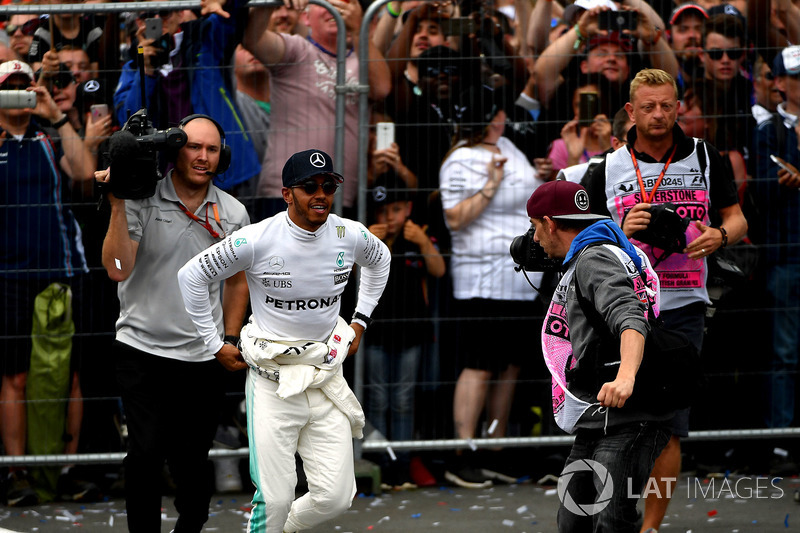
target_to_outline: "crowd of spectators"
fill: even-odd
[[[704,348],[711,394],[692,414],[699,427],[796,427],[800,315],[795,301],[800,288],[800,204],[800,145],[800,1],[634,0],[480,0],[390,1],[371,22],[369,57],[358,58],[359,33],[370,0],[327,0],[343,18],[347,45],[344,87],[337,86],[337,24],[329,10],[302,0],[287,0],[283,7],[249,8],[243,0],[202,1],[202,10],[146,11],[117,14],[0,15],[0,62],[21,67],[0,71],[0,91],[34,86],[54,104],[32,110],[0,109],[0,212],[3,226],[0,255],[0,338],[13,340],[18,359],[31,349],[29,321],[12,320],[14,301],[28,309],[46,282],[61,281],[72,287],[75,332],[67,425],[54,436],[68,453],[114,451],[121,446],[125,417],[115,401],[86,402],[81,399],[117,397],[107,357],[119,311],[115,284],[107,279],[99,256],[110,213],[90,176],[109,165],[108,140],[143,105],[156,128],[165,129],[191,113],[207,113],[221,124],[232,153],[231,169],[213,178],[216,185],[240,199],[255,222],[284,209],[279,174],[289,154],[314,147],[333,154],[337,134],[344,138],[342,203],[345,215],[355,218],[359,201],[368,201],[367,220],[393,252],[392,279],[376,313],[376,327],[367,334],[365,401],[374,426],[391,439],[530,435],[551,430],[549,374],[540,362],[539,328],[554,283],[550,276],[533,275],[534,291],[506,253],[512,238],[528,229],[525,201],[536,187],[559,176],[578,182],[596,158],[625,145],[631,117],[623,111],[634,75],[644,68],[659,68],[677,80],[681,104],[677,119],[684,132],[717,147],[734,180],[751,231],[742,243],[726,251],[724,260],[741,266],[738,278],[714,277],[706,314]],[[6,454],[26,454],[24,402],[27,366],[4,362],[0,404],[0,432]],[[445,469],[453,482],[471,487],[505,479],[494,456],[453,460]],[[387,479],[397,488],[429,483],[432,477],[406,453]],[[75,499],[98,495],[98,488],[65,466],[54,496]],[[738,414],[720,415],[716,408],[732,386],[765,393]],[[11,145],[51,138],[49,158],[29,164],[7,154]],[[359,127],[371,130],[367,176],[357,176]],[[61,269],[52,249],[61,229],[73,251],[71,268]],[[394,140],[377,147],[375,124],[393,122]],[[345,131],[335,130],[336,97],[345,92]],[[359,92],[369,94],[370,125],[359,124]],[[772,465],[777,473],[799,472],[784,454]],[[20,193],[18,179],[36,174],[35,192]],[[368,60],[369,87],[358,86],[359,61]],[[233,378],[228,388],[233,399],[243,397],[242,380]],[[19,256],[34,250],[42,261],[28,264]],[[22,221],[31,220],[29,234],[20,235]],[[11,468],[9,491],[21,475]],[[367,189],[366,199],[359,200],[359,185]],[[752,308],[769,310],[754,318]]]

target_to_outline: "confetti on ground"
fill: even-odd
[[[515,522],[513,520],[505,519],[502,522],[503,525],[509,527],[513,527]]]
[[[718,514],[718,511],[716,510],[710,510],[712,511],[708,511],[708,513],[707,513],[709,517],[712,517]]]
[[[524,505],[520,507],[515,511],[519,514],[522,514],[526,512],[527,512],[528,508],[526,505]]]

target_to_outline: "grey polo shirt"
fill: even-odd
[[[185,309],[177,279],[177,272],[188,260],[234,231],[249,224],[249,217],[244,206],[232,196],[211,185],[203,203],[194,214],[205,224],[206,218],[220,237],[214,238],[208,230],[181,210],[170,172],[166,178],[158,182],[154,196],[146,199],[125,201],[129,236],[139,243],[135,266],[128,279],[118,284],[118,295],[121,307],[120,316],[116,324],[117,340],[142,351],[160,356],[187,361],[201,361],[213,359]],[[221,337],[224,333],[219,283],[209,286],[214,320]],[[214,218],[214,203],[219,214],[220,224]]]

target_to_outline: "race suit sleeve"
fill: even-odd
[[[355,261],[361,268],[361,273],[356,307],[356,311],[370,317],[377,304],[379,299],[383,292],[389,277],[391,258],[391,253],[385,244],[362,225],[358,223],[359,231],[363,238],[359,239],[356,250]]]
[[[178,281],[186,309],[200,335],[211,353],[215,354],[221,349],[223,342],[219,337],[212,315],[208,286],[213,283],[219,283],[237,273],[247,269],[251,266],[254,254],[251,237],[244,235],[247,230],[239,230],[193,257],[178,271]]]

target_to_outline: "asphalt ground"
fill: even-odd
[[[349,512],[309,531],[316,532],[405,532],[432,531],[460,533],[520,532],[531,533],[556,531],[556,514],[559,503],[555,482],[542,484],[530,483],[497,486],[476,490],[441,486],[405,491],[384,492],[379,495],[358,494]],[[800,489],[800,478],[794,477],[774,481],[768,477],[740,476],[700,478],[684,475],[674,484],[673,498],[660,532],[775,532],[800,531],[800,503],[794,502],[794,492]],[[106,533],[127,531],[124,499],[112,499],[93,504],[55,503],[26,508],[0,508],[0,532],[56,532],[73,531]],[[245,532],[250,508],[250,493],[217,494],[212,501],[211,515],[204,532]],[[169,532],[175,523],[176,515],[171,496],[163,499],[162,532]]]

